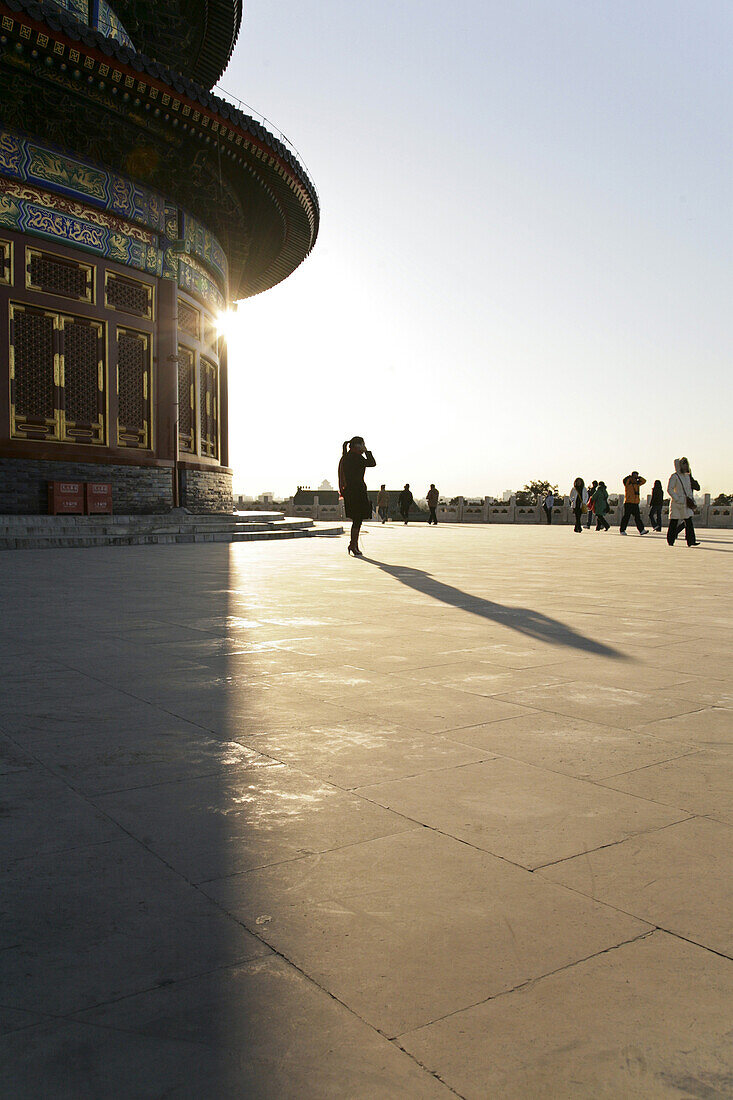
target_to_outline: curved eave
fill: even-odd
[[[243,299],[268,289],[287,278],[312,251],[319,229],[319,205],[316,190],[297,158],[261,124],[179,74],[82,25],[37,0],[0,0],[0,11],[15,15],[13,29],[3,26],[4,36],[10,39],[6,50],[20,47],[32,57],[38,78],[52,85],[54,68],[72,58],[70,51],[79,51],[73,72],[76,95],[94,97],[100,85],[115,92],[115,110],[124,110],[135,125],[149,131],[152,140],[165,142],[168,154],[179,158],[181,178],[185,179],[193,155],[205,158],[215,179],[223,165],[228,181],[240,199],[248,239],[245,262],[236,259],[245,252],[222,241],[228,253],[232,296]],[[214,198],[201,193],[191,210],[217,232],[217,212]],[[143,177],[141,183],[160,185]]]
[[[138,50],[175,69],[182,68],[204,87],[212,88],[228,65],[240,29],[242,14],[242,0],[114,0],[113,6]]]

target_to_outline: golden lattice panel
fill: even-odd
[[[151,445],[150,396],[151,392],[151,339],[150,334],[129,329],[117,328],[118,442],[120,446],[149,449]]]
[[[196,452],[195,411],[195,356],[193,351],[179,344],[178,349],[178,443],[180,452],[192,454]]]
[[[90,304],[94,302],[94,269],[92,265],[66,259],[53,253],[26,248],[26,289],[42,293],[66,298]]]

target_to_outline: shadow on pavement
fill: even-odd
[[[395,566],[364,556],[361,560],[376,566],[405,585],[447,604],[502,624],[522,634],[551,644],[565,646],[608,658],[626,660],[626,655],[610,646],[587,637],[559,621],[529,608],[506,606],[468,593],[437,580],[425,571],[405,566]]]

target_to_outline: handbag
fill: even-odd
[[[697,505],[694,499],[685,493],[686,506],[693,511],[693,513],[697,514]],[[677,474],[678,479],[683,489],[683,493],[685,491],[684,484],[680,475]],[[690,474],[692,484],[693,480]]]

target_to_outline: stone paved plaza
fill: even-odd
[[[662,536],[575,535],[569,528],[367,526],[363,560],[347,559],[345,538],[277,543],[6,552],[1,558],[0,1090],[4,1098],[375,1098],[697,1098],[733,1096],[733,795],[730,764],[733,735],[733,533],[705,531],[700,549],[668,548]]]

